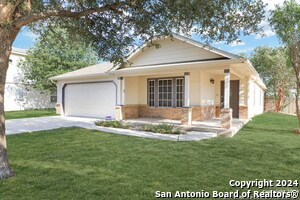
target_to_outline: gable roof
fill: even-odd
[[[146,66],[141,67],[139,70],[142,68],[150,68],[157,69],[166,65],[182,64],[191,63],[191,64],[195,63],[206,63],[215,62],[217,63],[223,60],[227,60],[229,62],[243,62],[246,60],[242,57],[234,54],[212,47],[205,44],[183,36],[173,33],[172,36],[176,39],[183,42],[187,43],[212,53],[216,55],[216,57],[211,59],[195,60],[186,61],[182,62],[166,63],[161,63],[153,65],[150,64]],[[71,72],[63,74],[49,78],[52,80],[60,80],[76,78],[92,77],[99,76],[116,75],[120,70],[120,73],[125,73],[126,70],[120,65],[115,65],[109,62],[98,64],[84,68]],[[136,50],[128,56],[125,62],[130,60],[142,52],[144,48],[148,46],[148,43],[146,42]],[[131,68],[130,71],[134,71],[135,66],[127,68],[127,69]],[[161,38],[155,38],[153,41],[163,39]],[[167,38],[169,37],[164,37]]]
[[[107,62],[103,63],[102,63],[94,65],[80,69],[70,72],[66,73],[56,76],[50,78],[50,80],[61,80],[73,78],[79,78],[95,76],[107,75],[106,72],[108,72],[112,67],[113,69],[113,63]]]
[[[219,49],[206,44],[200,42],[189,38],[175,33],[172,33],[172,37],[177,39],[179,40],[203,49],[223,57],[231,59],[237,59],[244,58],[240,56],[229,52],[225,51]],[[138,54],[142,52],[144,48],[148,46],[148,43],[146,42],[138,48],[128,56],[125,62],[130,60],[137,56]],[[161,39],[163,38],[154,38],[153,40],[154,42]],[[169,37],[164,37],[167,38]]]

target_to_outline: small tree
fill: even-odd
[[[287,48],[290,61],[293,68],[296,81],[296,109],[299,125],[300,128],[300,110],[298,102],[300,93],[300,35],[300,5],[295,2],[295,0],[288,0],[290,1],[285,1],[282,7],[276,5],[276,9],[272,13],[270,20],[270,22],[275,31],[282,42]]]
[[[50,81],[49,78],[60,74],[68,72],[88,66],[97,63],[97,55],[91,46],[81,37],[76,35],[72,35],[64,29],[60,28],[55,28],[53,29],[47,29],[42,32],[42,35],[39,36],[38,41],[34,47],[29,50],[27,55],[25,61],[20,63],[20,67],[24,70],[24,76],[22,81],[31,87],[32,87],[41,91],[48,91],[53,92],[56,90],[56,86],[54,82]]]
[[[283,48],[258,47],[257,47],[252,54],[250,59],[253,65],[256,69],[262,78],[267,87],[266,96],[268,98],[274,99],[275,103],[276,112],[280,112],[288,102],[287,101],[290,94],[291,89],[295,88],[295,83],[293,75],[293,69],[288,65],[287,58],[286,50]]]

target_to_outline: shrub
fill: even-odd
[[[184,133],[181,129],[177,128],[173,125],[162,123],[164,124],[150,125],[146,125],[142,127],[142,130],[152,132],[158,133],[171,134],[180,134]]]
[[[110,127],[117,128],[122,128],[126,129],[130,128],[129,125],[128,125],[121,121],[113,120],[109,120],[111,121],[98,121],[94,123],[98,126]]]

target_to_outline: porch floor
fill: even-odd
[[[221,135],[228,136],[233,136],[250,120],[240,119],[233,119],[232,123],[232,127],[231,129],[227,129],[221,128],[221,122],[219,118],[215,118],[210,120],[200,121],[193,121],[191,126],[183,125],[182,125],[180,120],[174,120],[159,118],[137,118],[135,119],[127,119],[123,121],[126,122],[126,123],[137,126],[151,124],[155,124],[166,123],[186,129],[189,133],[195,133],[200,134],[198,133],[209,134],[213,134],[217,136]]]

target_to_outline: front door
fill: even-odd
[[[233,111],[232,112],[233,118],[239,118],[239,80],[231,80],[230,83],[230,107]],[[221,102],[221,108],[225,107],[224,106],[224,81],[221,81]]]

